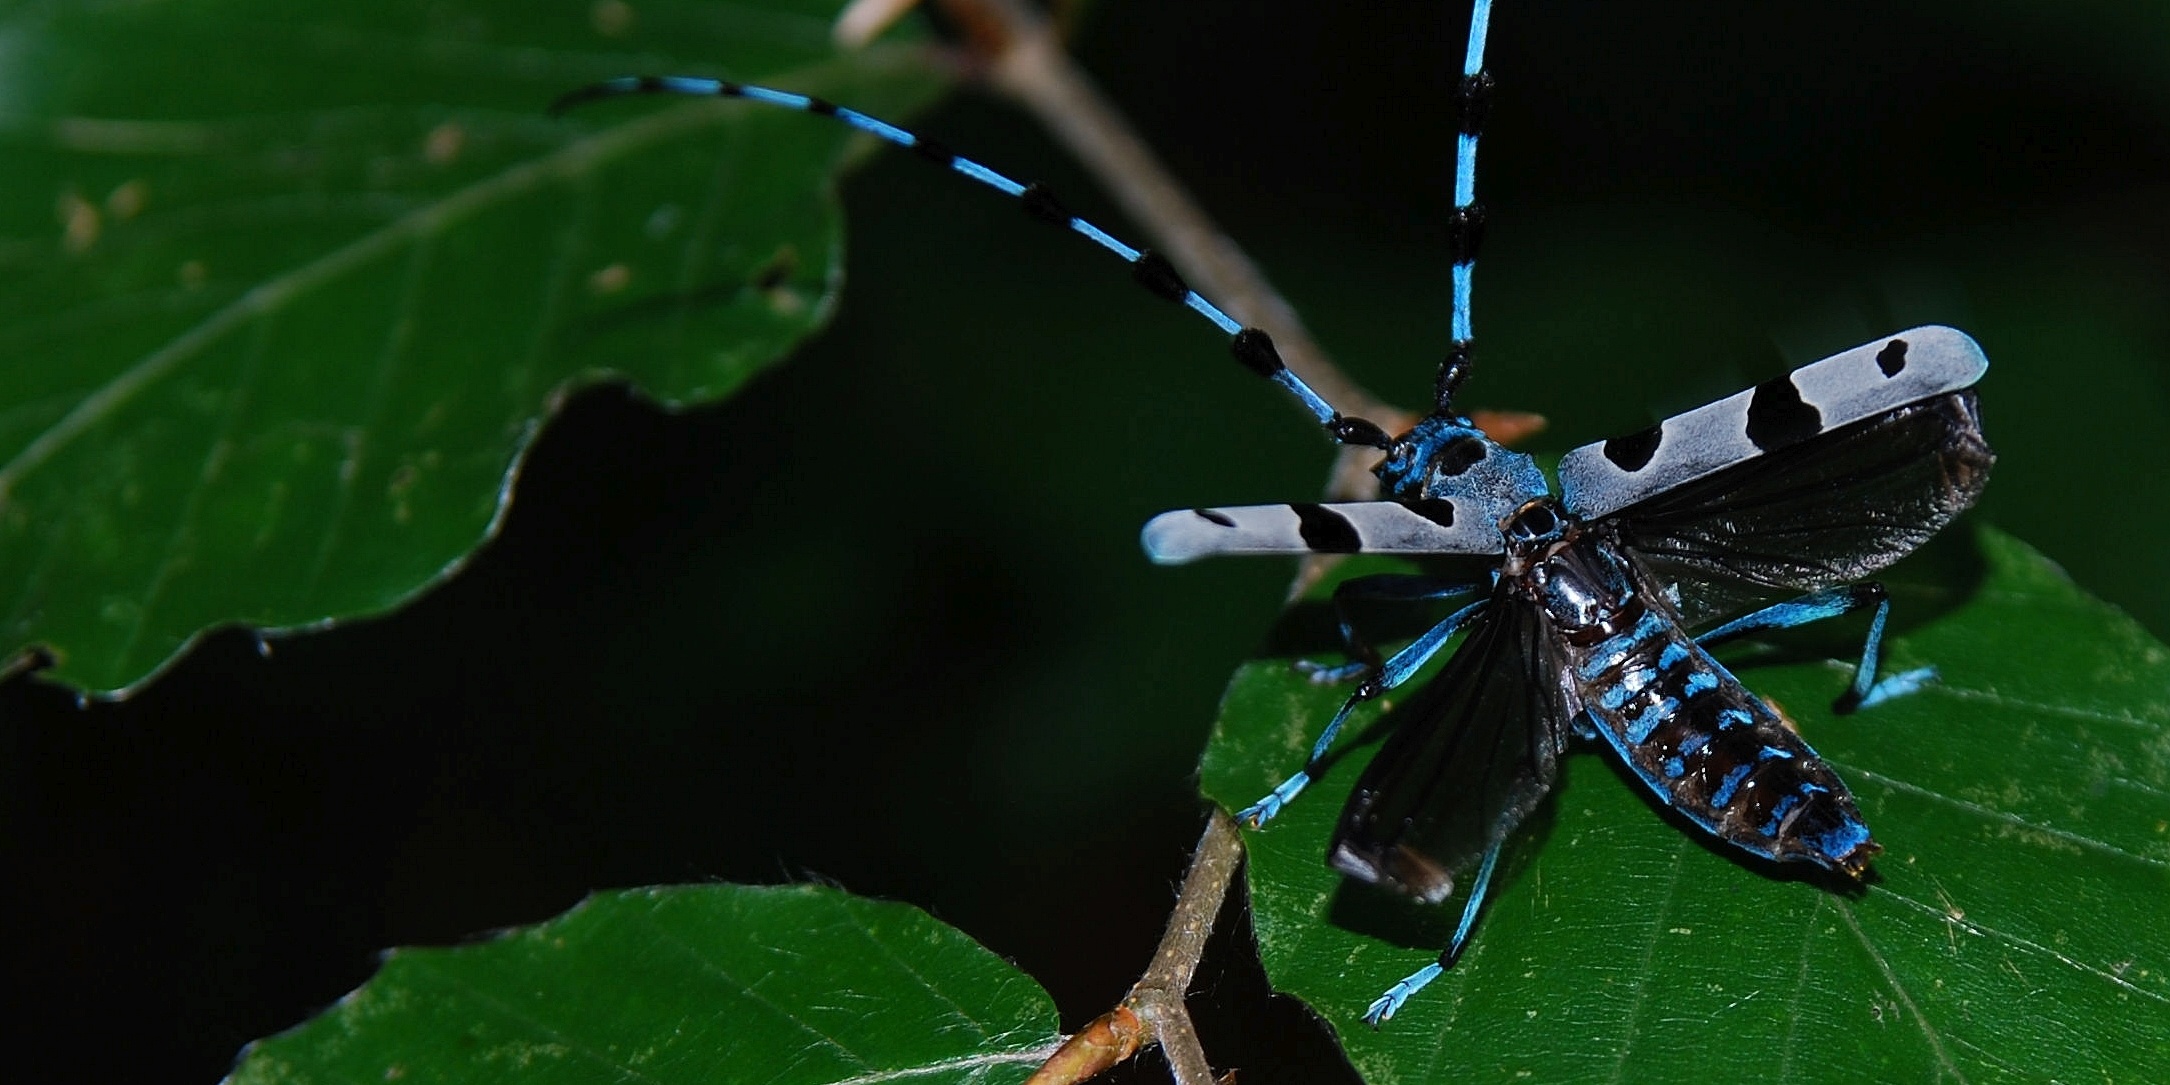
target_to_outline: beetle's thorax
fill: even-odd
[[[1507,552],[1499,575],[1510,589],[1535,603],[1570,644],[1592,644],[1615,635],[1642,619],[1648,608],[1623,552],[1604,531],[1579,521],[1548,496],[1526,502],[1500,524]]]

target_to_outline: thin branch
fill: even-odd
[[[1172,914],[1151,964],[1125,1001],[1151,1025],[1168,1058],[1178,1085],[1213,1085],[1214,1079],[1185,1004],[1188,989],[1243,855],[1238,827],[1216,804],[1192,858]]]
[[[1238,828],[1225,812],[1215,806],[1183,880],[1174,909],[1150,966],[1120,1004],[1073,1035],[1028,1080],[1026,1085],[1073,1085],[1127,1060],[1148,1044],[1158,1043],[1164,1051],[1176,1085],[1217,1085],[1186,1005],[1187,991],[1243,856]]]
[[[918,0],[854,0],[841,12],[832,28],[832,37],[839,46],[848,49],[861,49],[917,5]]]

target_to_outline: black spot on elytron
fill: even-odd
[[[1880,370],[1886,378],[1894,377],[1904,369],[1906,364],[1907,342],[1901,339],[1894,339],[1883,348],[1875,357]]]
[[[1353,524],[1340,514],[1316,504],[1293,504],[1291,507],[1299,517],[1301,536],[1307,547],[1315,552],[1330,553],[1355,553],[1361,549],[1361,539]]]
[[[1458,265],[1472,263],[1477,256],[1483,236],[1485,221],[1485,213],[1482,205],[1472,204],[1465,207],[1457,207],[1451,212],[1448,224],[1448,249],[1451,263]]]
[[[1169,301],[1182,302],[1190,291],[1180,275],[1166,258],[1150,250],[1144,250],[1132,264],[1133,278],[1153,293]]]
[[[941,166],[952,166],[956,159],[955,154],[943,144],[923,136],[916,136],[911,149],[919,156]]]
[[[1208,509],[1193,509],[1195,515],[1221,527],[1232,528],[1236,526],[1235,521],[1226,515],[1217,511]]]
[[[1654,425],[1642,431],[1606,440],[1601,448],[1604,456],[1623,471],[1636,472],[1647,466],[1660,446],[1663,438],[1662,425]]]
[[[1820,412],[1803,400],[1788,374],[1762,383],[1754,389],[1748,412],[1746,435],[1758,449],[1766,452],[1792,445],[1816,435],[1822,428]]]
[[[1035,220],[1054,225],[1066,225],[1071,221],[1072,215],[1059,199],[1049,190],[1035,181],[1027,185],[1019,198],[1026,213]]]
[[[1255,328],[1245,328],[1234,336],[1231,343],[1231,350],[1240,363],[1260,376],[1271,379],[1286,368],[1269,335],[1263,331]]]
[[[1455,522],[1456,510],[1452,501],[1444,499],[1419,499],[1406,504],[1409,509],[1431,522],[1443,527],[1452,527]]]
[[[1430,468],[1437,477],[1454,477],[1466,472],[1470,467],[1483,460],[1487,454],[1486,442],[1476,437],[1465,436],[1456,438],[1443,445],[1431,459]]]

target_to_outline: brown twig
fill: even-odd
[[[1150,966],[1120,1004],[1075,1034],[1028,1080],[1027,1085],[1074,1085],[1124,1061],[1150,1043],[1161,1045],[1177,1085],[1214,1085],[1215,1079],[1184,1002],[1192,979],[1242,857],[1239,830],[1226,813],[1215,806],[1183,880],[1173,911]]]
[[[1179,892],[1177,902],[1153,960],[1126,1000],[1156,1031],[1180,1085],[1211,1085],[1213,1078],[1185,1006],[1186,994],[1242,857],[1240,834],[1234,821],[1216,805],[1212,810]]]

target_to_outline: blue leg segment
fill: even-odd
[[[1745,615],[1699,635],[1698,643],[1707,647],[1754,632],[1790,628],[1844,615],[1873,604],[1876,608],[1853,684],[1833,705],[1834,713],[1845,714],[1914,692],[1935,679],[1935,668],[1921,668],[1876,679],[1882,639],[1890,607],[1888,592],[1880,583],[1871,582],[1822,590]]]
[[[1237,819],[1255,828],[1262,827],[1307,786],[1313,772],[1329,750],[1339,731],[1355,707],[1399,685],[1437,654],[1458,630],[1482,610],[1489,599],[1462,608],[1434,626],[1415,641],[1379,666],[1344,702],[1314,744],[1304,768],[1277,786],[1265,797],[1236,814]]]
[[[1308,660],[1299,660],[1294,665],[1298,671],[1308,676],[1313,683],[1323,685],[1337,684],[1356,678],[1378,664],[1362,659],[1353,659],[1339,665],[1327,665]]]
[[[1134,248],[1087,221],[1071,214],[1051,191],[1035,183],[1023,183],[919,135],[866,114],[809,95],[724,80],[692,77],[640,76],[606,80],[563,94],[549,107],[554,115],[590,101],[637,95],[662,95],[732,98],[831,119],[896,146],[1016,200],[1032,218],[1081,236],[1129,265],[1134,280],[1154,294],[1197,313],[1231,337],[1231,351],[1245,367],[1282,386],[1341,443],[1386,448],[1390,440],[1374,423],[1342,415],[1286,366],[1265,331],[1248,328],[1190,288],[1166,258],[1150,250]]]
[[[1384,666],[1376,650],[1356,630],[1348,607],[1357,602],[1413,603],[1441,600],[1475,593],[1483,589],[1479,584],[1446,581],[1426,576],[1403,574],[1380,574],[1350,579],[1337,585],[1331,600],[1345,650],[1351,659],[1343,664],[1331,666],[1300,660],[1295,666],[1318,684],[1329,684],[1347,680]]]
[[[1391,1018],[1411,997],[1456,963],[1462,953],[1488,894],[1489,884],[1505,843],[1503,836],[1493,840],[1485,854],[1454,935],[1437,960],[1398,982],[1369,1006],[1364,1016],[1367,1023],[1376,1028],[1384,1021]]]

